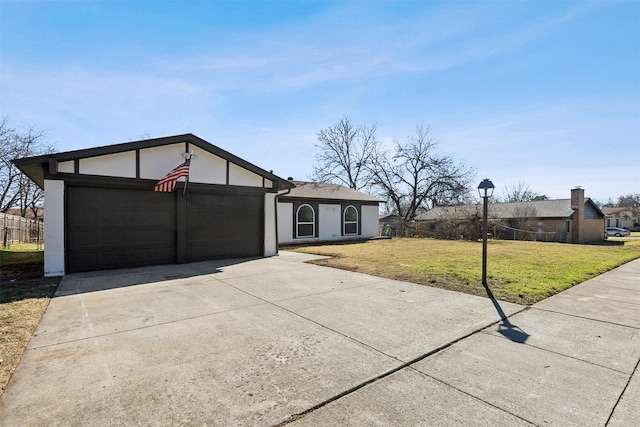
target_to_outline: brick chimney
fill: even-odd
[[[584,223],[584,207],[585,203],[584,196],[584,189],[577,187],[571,190],[571,207],[574,211],[572,216],[571,237],[571,243],[578,244],[584,243],[583,231]]]

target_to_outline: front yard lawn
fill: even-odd
[[[625,241],[603,242],[597,245],[577,245],[553,243],[494,240],[488,241],[487,281],[495,297],[501,300],[528,305],[539,301],[632,260],[640,257],[640,240],[633,239]],[[483,296],[487,294],[481,282],[482,242],[405,238],[395,238],[390,240],[372,240],[367,242],[294,247],[290,250],[334,257],[330,259],[315,261],[314,263],[383,277]]]

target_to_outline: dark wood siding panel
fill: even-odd
[[[264,196],[252,194],[217,194],[193,192],[189,194],[187,217],[187,243],[190,261],[195,261],[220,258],[225,258],[259,256],[263,255],[263,234]]]
[[[129,189],[68,186],[66,191],[67,267],[68,273],[168,263],[175,263],[175,193],[158,193]]]

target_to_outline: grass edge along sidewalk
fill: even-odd
[[[0,395],[2,395],[26,348],[60,281],[61,277],[43,278],[43,251],[23,251],[23,247],[15,247],[10,250],[0,250]]]
[[[487,281],[497,299],[526,305],[530,305],[640,257],[640,235],[634,237],[605,241],[592,245],[575,245],[555,243],[491,240],[488,245]],[[482,296],[486,296],[486,292],[481,283],[481,264],[482,246],[481,242],[441,240],[418,238],[396,238],[389,240],[373,240],[355,243],[309,245],[286,248],[293,251],[331,256],[332,258],[312,262],[316,264],[337,268]]]

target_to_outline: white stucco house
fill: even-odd
[[[367,239],[378,235],[378,226],[379,204],[381,200],[367,194],[336,184],[313,183],[288,179],[295,187],[279,192],[277,205],[278,227],[278,240],[280,244],[289,244],[360,239]]]
[[[268,256],[277,255],[279,244],[368,238],[378,235],[378,199],[339,185],[319,184],[283,179],[192,134],[184,134],[13,160],[18,168],[44,190],[45,276],[58,276],[79,272],[231,258]],[[188,175],[179,177],[170,191],[160,191],[159,181],[187,164]]]
[[[291,188],[295,185],[191,134],[186,134],[13,160],[16,166],[42,188],[45,194],[45,276],[58,276],[77,272],[231,258],[276,255],[278,246],[276,228],[276,200],[278,192]],[[172,192],[154,192],[155,184],[191,156],[187,183],[185,177],[179,178]]]
[[[616,227],[625,228],[631,230],[640,230],[640,221],[637,214],[638,210],[627,207],[619,207],[617,208],[603,208],[602,211],[606,217],[606,227]]]

